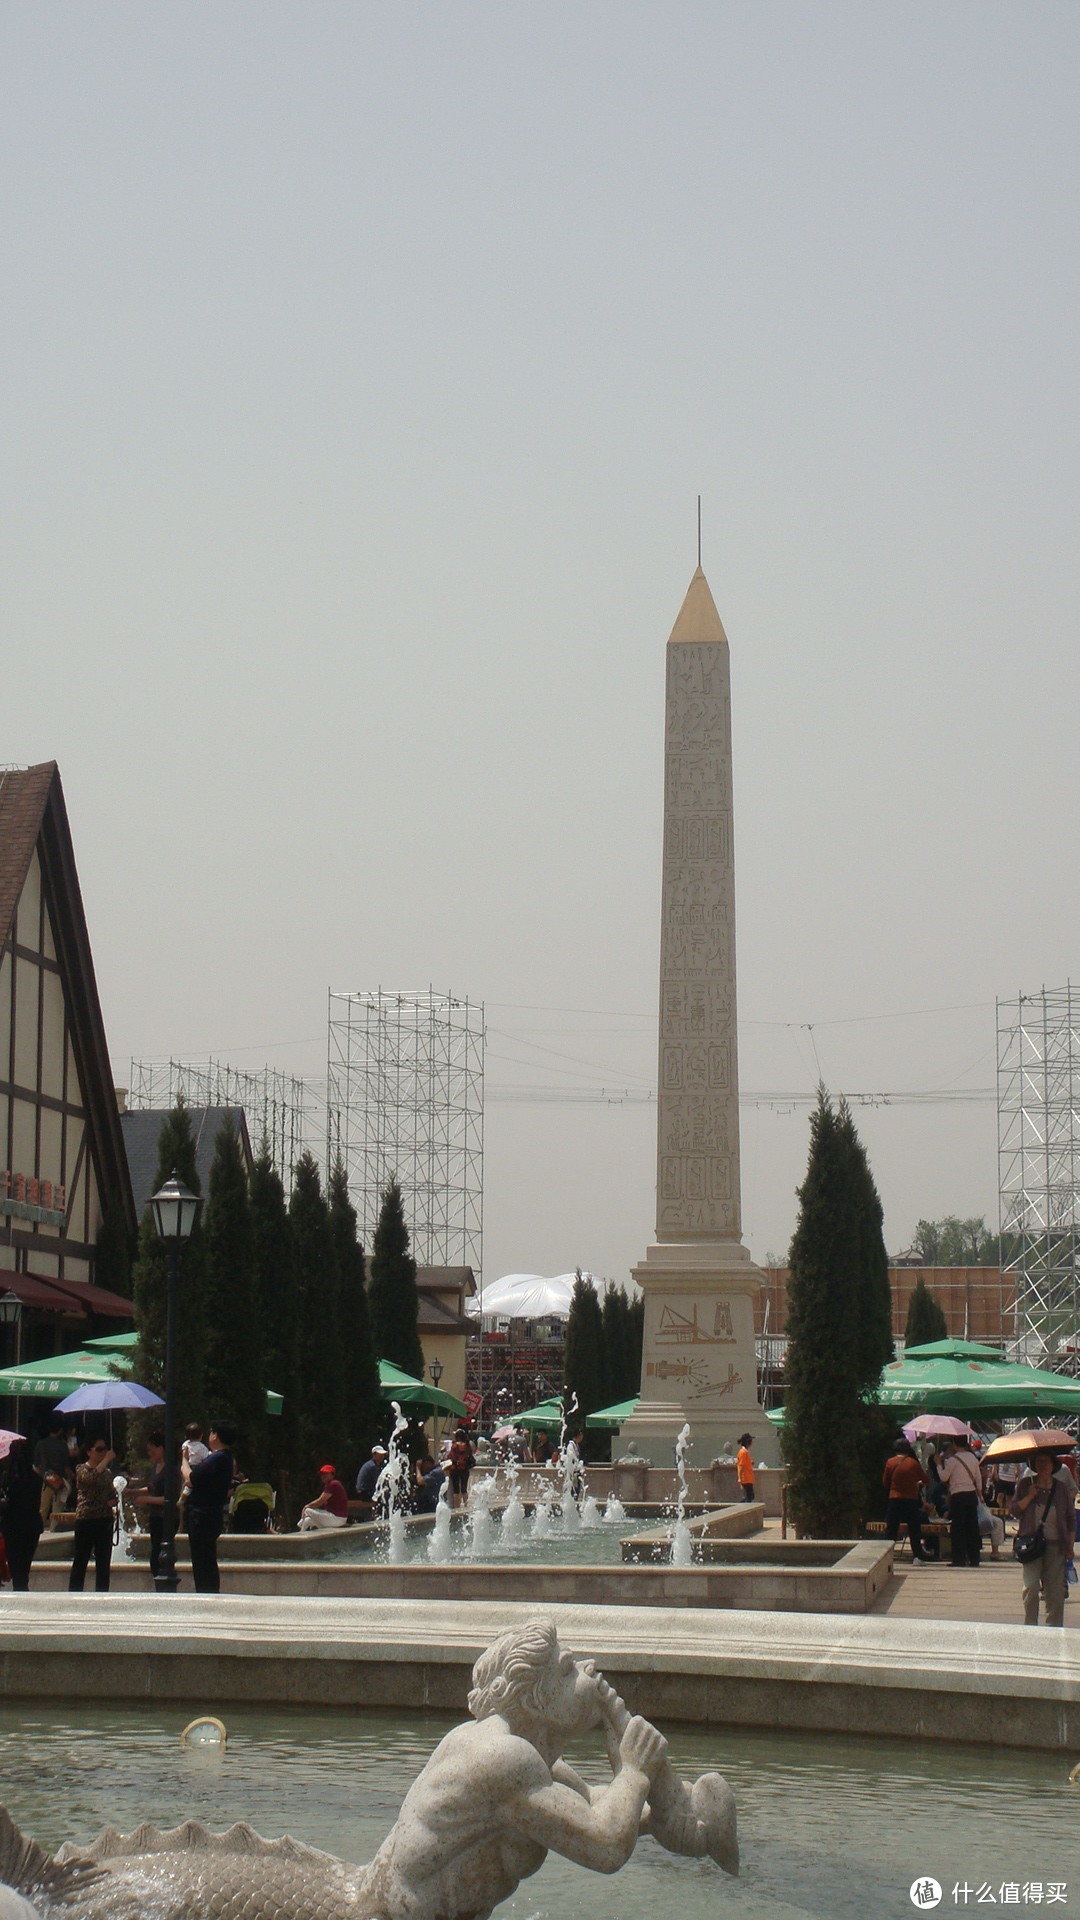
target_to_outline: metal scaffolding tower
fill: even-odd
[[[296,1163],[305,1146],[311,1145],[313,1099],[303,1080],[268,1067],[253,1074],[212,1059],[201,1061],[132,1061],[129,1103],[132,1109],[171,1109],[181,1097],[189,1107],[243,1107],[253,1150],[258,1155],[264,1135],[269,1145],[272,1160],[289,1195]]]
[[[1080,987],[1075,993],[1070,985],[997,1003],[998,1070],[999,1208],[1003,1291],[1014,1283],[1016,1292],[1015,1338],[1020,1359],[1074,1375],[1080,1373],[1080,1272]]]
[[[385,1186],[395,1177],[402,1189],[413,1254],[419,1265],[469,1265],[479,1282],[482,1256],[484,1029],[484,1005],[433,991],[397,992],[378,991],[329,993],[327,1099],[327,1165],[342,1154],[365,1245],[370,1248]]]

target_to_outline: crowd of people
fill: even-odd
[[[113,1551],[118,1534],[120,1497],[113,1473],[117,1456],[107,1434],[92,1431],[81,1439],[77,1426],[55,1419],[35,1445],[21,1436],[14,1439],[0,1468],[0,1579],[17,1591],[29,1591],[30,1572],[43,1529],[70,1521],[73,1545],[68,1591],[84,1592],[87,1572],[93,1559],[95,1592],[109,1592]],[[220,1591],[216,1545],[239,1477],[233,1453],[234,1433],[229,1423],[220,1420],[204,1440],[200,1427],[189,1424],[178,1457],[179,1494],[176,1523],[187,1533],[195,1591]],[[166,1480],[165,1435],[157,1430],[146,1438],[146,1471],[126,1481],[126,1493],[148,1534],[150,1575],[158,1576],[165,1530]]]
[[[976,1438],[960,1433],[921,1458],[914,1444],[902,1435],[896,1440],[882,1476],[887,1498],[885,1535],[896,1543],[902,1526],[908,1534],[915,1566],[940,1557],[939,1527],[947,1525],[954,1568],[979,1568],[984,1538],[990,1542],[991,1558],[1000,1558],[1008,1517],[1018,1522],[1012,1550],[1022,1567],[1022,1601],[1025,1625],[1039,1625],[1041,1600],[1046,1625],[1063,1625],[1068,1588],[1075,1580],[1074,1557],[1077,1526],[1076,1454],[1057,1450],[1035,1451],[1020,1462],[980,1462]]]

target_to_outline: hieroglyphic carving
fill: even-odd
[[[731,1234],[739,1229],[734,900],[729,679],[726,644],[673,644],[668,651],[663,894],[662,898],[658,1158],[658,1239],[676,1239],[682,1234]]]

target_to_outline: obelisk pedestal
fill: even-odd
[[[646,1300],[640,1402],[620,1433],[620,1448],[633,1438],[639,1452],[666,1465],[680,1427],[690,1421],[693,1464],[701,1466],[748,1428],[754,1434],[754,1458],[776,1457],[775,1441],[757,1401],[753,1303],[762,1278],[741,1241],[732,780],[729,648],[706,578],[697,568],[667,646],[665,781],[661,948],[656,1241],[632,1273]]]

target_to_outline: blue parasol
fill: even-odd
[[[161,1397],[143,1386],[121,1380],[85,1383],[77,1388],[55,1406],[60,1413],[140,1409],[165,1404]]]

